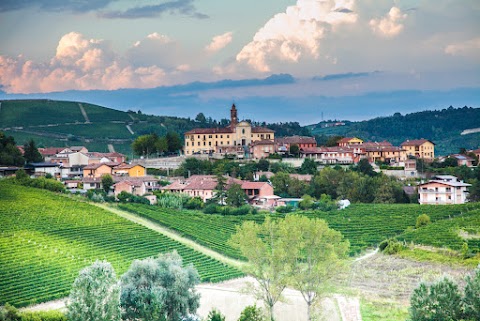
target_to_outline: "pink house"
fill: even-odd
[[[123,191],[124,191],[137,196],[142,196],[147,193],[146,192],[146,188],[144,183],[140,181],[132,181],[126,180],[117,183],[113,185],[114,189],[114,193],[116,197],[119,194]]]

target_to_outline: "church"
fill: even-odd
[[[246,121],[238,121],[237,110],[235,104],[233,104],[230,111],[231,121],[229,126],[222,128],[196,128],[189,131],[184,134],[185,141],[184,150],[186,156],[197,154],[234,154],[240,157],[248,155],[251,143],[265,140],[274,142],[274,131],[270,129],[262,127],[252,127],[250,123]]]

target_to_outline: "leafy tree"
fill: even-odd
[[[288,173],[282,172],[277,172],[272,178],[271,176],[271,181],[274,188],[275,194],[281,196],[287,196],[288,194],[288,188],[291,182],[291,179]]]
[[[288,263],[289,257],[289,245],[279,238],[279,234],[278,223],[267,216],[263,224],[259,225],[253,221],[245,221],[241,226],[237,226],[236,232],[231,238],[228,243],[233,247],[239,250],[249,263],[245,269],[246,272],[254,277],[258,281],[259,287],[251,285],[251,290],[256,298],[263,301],[268,310],[270,320],[273,320],[273,308],[277,301],[281,299],[281,295],[288,283],[289,271]]]
[[[8,303],[7,303],[2,307],[0,307],[0,321],[21,321],[21,317],[20,313],[17,308],[16,308]]]
[[[304,216],[300,216],[293,215],[287,217],[279,223],[279,237],[287,244],[290,250],[288,253],[290,259],[286,262],[292,262],[290,282],[294,288],[300,291],[306,303],[308,308],[307,312],[308,320],[312,319],[312,306],[318,299],[323,294],[327,291],[330,279],[346,267],[346,259],[348,258],[349,242],[345,240],[340,232],[330,229],[325,221],[320,219],[310,219]]]
[[[464,292],[463,304],[464,312],[464,316],[466,320],[480,320],[480,264],[475,271],[474,277],[466,276],[466,284]]]
[[[289,153],[297,157],[298,157],[300,150],[299,146],[297,144],[294,144],[290,145]]]
[[[337,135],[329,137],[325,145],[327,147],[333,147],[338,145],[338,141],[345,137],[344,136],[340,136]]]
[[[460,320],[462,315],[461,306],[461,296],[457,285],[446,277],[444,279],[430,285],[422,283],[414,290],[410,300],[411,305],[410,314],[412,321],[443,321]]]
[[[308,188],[309,190],[309,188],[308,184],[303,181],[299,180],[295,178],[291,178],[288,187],[287,192],[290,196],[299,198],[301,196],[309,193]]]
[[[314,203],[314,200],[310,195],[306,194],[302,196],[302,201],[298,202],[300,203],[298,204],[301,209],[306,210],[312,208]]]
[[[425,226],[431,223],[430,217],[426,214],[422,214],[417,217],[417,218],[415,227],[418,228]]]
[[[270,166],[270,162],[266,159],[260,159],[258,162],[257,166],[258,170],[263,171],[268,171]]]
[[[457,162],[456,158],[452,157],[448,157],[444,160],[443,165],[443,167],[454,167],[458,166],[458,162]]]
[[[301,166],[299,172],[303,174],[309,174],[313,175],[317,173],[317,165],[315,161],[313,159],[309,158],[305,158],[304,161]]]
[[[215,309],[212,309],[209,313],[207,317],[206,321],[225,321],[225,316],[224,316],[220,313],[221,312]]]
[[[338,195],[337,194],[337,187],[340,182],[342,177],[343,171],[342,169],[338,170],[328,167],[326,167],[320,171],[318,175],[315,176],[312,182],[313,194],[314,197],[319,198],[323,194],[329,195],[332,199],[336,199]]]
[[[44,159],[40,153],[37,148],[33,139],[31,139],[26,143],[24,145],[24,153],[23,157],[24,157],[27,163],[36,162],[40,162]]]
[[[114,182],[112,176],[108,174],[103,174],[105,175],[102,175],[101,181],[103,188],[104,192],[108,194],[111,188],[114,184]]]
[[[154,134],[149,134],[140,136],[136,138],[132,144],[132,148],[135,154],[143,156],[149,156],[157,152],[157,147],[158,137],[157,135],[153,133]]]
[[[16,179],[20,181],[27,180],[29,177],[27,173],[26,173],[24,169],[20,169],[16,172],[15,177]]]
[[[123,311],[123,320],[130,320],[145,321],[156,320],[176,321],[184,317],[196,312],[199,305],[199,295],[195,289],[195,285],[199,283],[199,277],[195,268],[191,264],[186,267],[182,267],[182,258],[175,252],[160,255],[157,259],[149,258],[142,260],[135,260],[128,271],[121,277],[121,295],[120,300]]]
[[[227,195],[226,190],[227,179],[223,174],[222,168],[218,168],[217,171],[216,177],[217,181],[217,184],[214,191],[214,198],[213,196],[214,201],[218,202],[222,205],[226,204],[225,203],[225,199]]]
[[[164,152],[168,151],[168,142],[166,137],[159,137],[155,143],[155,148],[157,153],[160,154],[164,153]]]
[[[206,118],[204,114],[202,113],[198,113],[195,119],[195,121],[196,121],[203,124],[204,123],[206,123]]]
[[[15,139],[11,136],[7,136],[2,132],[0,130],[0,165],[5,165],[9,166],[11,165],[16,166],[20,166],[24,164],[25,160],[22,156],[21,152],[16,146]]]
[[[178,133],[174,132],[168,132],[166,136],[167,143],[169,152],[176,152],[181,149],[183,145],[182,142],[182,141]]]
[[[256,307],[256,305],[252,305],[254,306],[248,306],[242,311],[238,321],[264,321],[264,316],[260,308]]]
[[[357,170],[362,173],[369,176],[374,176],[377,174],[373,169],[373,168],[368,160],[369,159],[364,158],[360,160],[357,165]]]
[[[67,314],[68,320],[75,321],[87,321],[120,320],[121,315],[120,306],[120,290],[116,275],[114,270],[110,263],[97,261],[94,264],[82,270],[74,282],[72,288],[67,306]]]
[[[382,176],[377,182],[377,186],[378,186],[375,192],[375,197],[374,202],[377,203],[381,203],[390,204],[395,203],[395,198],[394,191],[392,185],[390,181],[387,176]]]
[[[472,185],[469,189],[468,200],[471,202],[479,202],[480,200],[480,179],[475,179],[471,181],[471,185]]]
[[[237,207],[244,205],[247,199],[247,195],[246,195],[244,190],[241,187],[241,185],[234,183],[227,190],[226,195],[227,199],[226,200],[228,205],[232,206]]]

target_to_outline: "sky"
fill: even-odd
[[[203,0],[1,0],[0,8],[0,90],[7,94],[45,93],[72,90],[115,90],[123,88],[151,88],[199,82],[213,82],[222,80],[263,79],[271,75],[288,74],[296,79],[295,86],[288,87],[276,86],[212,90],[201,94],[205,97],[241,97],[247,95],[299,96],[320,93],[327,96],[344,96],[391,90],[451,90],[457,88],[480,88],[480,0],[264,0],[223,1]]]

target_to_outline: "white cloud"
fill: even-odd
[[[98,89],[139,88],[146,88],[169,84],[167,71],[153,61],[144,60],[143,65],[137,65],[129,60],[129,56],[125,57],[120,56],[113,51],[107,42],[96,39],[88,39],[80,33],[72,32],[63,36],[58,44],[55,56],[46,63],[37,63],[26,59],[21,55],[17,57],[0,56],[0,83],[8,93],[25,93],[59,91],[74,89],[83,90]],[[141,52],[146,56],[147,52],[152,55],[159,54],[159,50],[150,52],[146,49],[160,49],[162,44],[167,46],[169,50],[176,46],[169,47],[173,42],[168,37],[155,33],[148,36],[143,40],[136,43],[132,48],[134,57],[139,57]],[[188,70],[187,65],[172,66],[172,73],[177,74]]]
[[[242,48],[236,57],[237,62],[245,62],[257,71],[266,72],[271,71],[271,60],[277,60],[291,62],[297,62],[303,57],[319,58],[320,50],[320,41],[328,33],[334,31],[339,24],[353,23],[357,21],[357,14],[353,11],[356,0],[297,0],[296,5],[288,7],[285,13],[278,13],[266,23],[255,35],[252,41]]]
[[[226,32],[225,34],[219,35],[213,37],[211,43],[205,47],[205,50],[210,53],[214,53],[226,47],[232,41],[233,37],[233,32]]]
[[[389,38],[396,36],[401,33],[404,27],[405,26],[401,23],[407,18],[407,14],[402,13],[402,11],[397,7],[392,7],[389,12],[386,16],[380,19],[371,19],[369,24],[373,32],[379,35],[384,37]]]
[[[480,57],[480,37],[478,37],[463,42],[451,44],[445,47],[444,52],[447,54],[454,56],[475,56]]]

